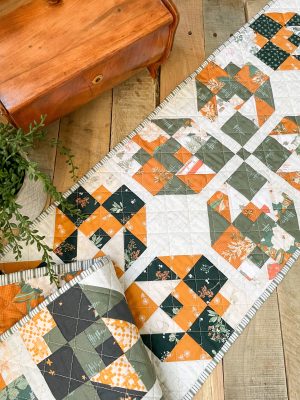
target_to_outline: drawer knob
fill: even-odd
[[[47,0],[50,5],[56,5],[62,2],[62,0]]]
[[[101,74],[99,75],[98,75],[93,79],[92,83],[95,85],[99,84],[103,79],[103,75]]]

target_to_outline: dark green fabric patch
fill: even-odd
[[[267,44],[256,53],[256,57],[257,57],[263,62],[271,68],[275,70],[277,70],[281,65],[290,55],[285,51],[275,45],[271,42],[268,42]]]
[[[268,180],[265,178],[250,166],[244,162],[231,176],[227,181],[228,183],[241,193],[250,201],[254,196],[262,187]]]
[[[269,256],[263,252],[257,245],[248,257],[257,267],[262,268],[262,267],[269,258]]]
[[[257,132],[258,128],[251,120],[244,116],[240,112],[236,112],[222,127],[222,131],[235,140],[241,145],[244,146],[255,133]]]
[[[216,139],[211,136],[208,140],[195,154],[202,161],[215,172],[219,172],[225,165],[234,155],[230,150]]]
[[[270,136],[268,136],[257,148],[253,153],[256,157],[266,165],[272,171],[276,172],[290,156],[291,152],[281,145],[277,140]]]
[[[271,18],[264,14],[263,14],[253,22],[250,26],[255,32],[257,32],[268,39],[271,39],[282,27],[282,25],[275,21]]]
[[[144,270],[136,279],[136,281],[147,281],[172,280],[179,279],[179,277],[167,266],[158,258],[156,257]]]

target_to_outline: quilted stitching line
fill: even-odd
[[[48,305],[72,287],[77,284],[97,270],[100,269],[109,262],[113,269],[112,263],[107,256],[104,260],[100,259],[94,262],[90,265],[88,270],[83,271],[80,275],[76,277],[59,289],[31,311],[11,328],[0,336],[0,342],[5,340],[11,336],[12,334],[16,332],[33,317],[36,315]]]

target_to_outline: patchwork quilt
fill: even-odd
[[[6,311],[6,315],[11,315],[13,306],[22,313],[21,305],[25,305],[29,313],[11,328],[0,336],[0,400],[7,400],[79,400],[116,399],[120,400],[161,399],[161,390],[152,365],[146,351],[125,299],[124,293],[108,258],[99,260],[73,264],[65,269],[69,271],[61,276],[61,282],[72,279],[58,291],[50,284],[49,279],[40,272],[29,279],[0,286],[1,299],[10,309]],[[31,311],[32,300],[39,301],[43,295],[48,297]],[[76,273],[79,268],[86,271]],[[14,292],[14,297],[8,298]]]
[[[53,258],[58,262],[70,263],[74,260],[86,260],[106,255],[111,257],[136,325],[167,400],[191,399],[213,369],[259,308],[283,278],[300,254],[300,0],[276,0],[233,36],[176,89],[142,124],[99,163],[64,196],[82,210],[84,217],[80,218],[64,213],[59,205],[52,205],[34,224],[53,251]],[[22,262],[16,262],[9,247],[2,260],[1,269],[3,273],[41,267],[41,256],[34,246],[24,246]],[[19,340],[23,326],[7,339],[8,343]],[[137,393],[145,393],[150,387],[147,381],[138,385]],[[37,363],[39,370],[46,371],[44,359]],[[13,376],[25,383],[22,373]],[[87,378],[93,382],[95,375],[90,373]],[[14,323],[19,316],[9,316]],[[92,384],[92,390],[97,391],[99,386]],[[114,400],[120,397],[102,397]],[[74,389],[69,386],[70,397]],[[140,394],[129,397],[140,398]]]

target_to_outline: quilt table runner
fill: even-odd
[[[189,77],[133,132],[100,162],[64,196],[83,211],[82,219],[63,212],[59,205],[52,205],[34,224],[52,250],[54,261],[65,263],[105,256],[111,257],[137,327],[161,385],[165,400],[191,399],[234,341],[291,267],[300,253],[300,0],[278,0],[272,2],[211,56]],[[9,247],[0,265],[3,274],[41,266],[41,257],[34,246],[24,246],[22,262],[14,262],[14,256]]]

